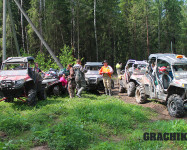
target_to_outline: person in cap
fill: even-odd
[[[122,65],[121,61],[120,63],[119,61],[116,65],[117,76],[119,77],[121,73]],[[117,84],[119,84],[119,79],[117,77]]]
[[[86,82],[84,73],[86,73],[86,71],[81,64],[81,60],[79,59],[77,59],[77,63],[73,66],[73,68],[75,72],[75,76],[76,88],[77,95],[80,99],[82,91],[84,90],[86,86]]]
[[[113,73],[113,70],[111,66],[109,66],[107,60],[104,60],[103,63],[104,66],[99,70],[99,74],[103,75],[103,82],[105,89],[105,94],[111,96],[112,95],[111,86],[111,77]]]

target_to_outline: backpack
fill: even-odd
[[[75,74],[75,80],[76,82],[80,82],[82,77],[82,72],[81,74],[80,68],[74,68]]]

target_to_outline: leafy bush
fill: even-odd
[[[19,134],[17,133],[25,131],[29,129],[30,129],[30,125],[27,121],[25,117],[24,117],[19,114],[13,114],[9,115],[7,114],[3,114],[3,116],[0,116],[0,130],[6,132],[10,134]]]
[[[49,68],[59,69],[59,67],[50,55],[45,56],[44,53],[42,53],[38,52],[37,56],[35,61],[38,62],[39,66],[41,69],[46,71],[50,69]],[[75,59],[73,55],[73,50],[69,48],[71,47],[65,45],[63,49],[61,49],[61,53],[57,56],[59,58],[60,62],[64,68],[66,68],[68,64],[73,64],[75,63]]]

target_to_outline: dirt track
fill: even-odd
[[[179,119],[183,119],[187,120],[187,112],[183,118],[175,118],[170,116],[167,110],[167,108],[165,104],[163,102],[163,104],[157,101],[152,101],[148,100],[145,104],[140,104],[136,103],[136,101],[134,97],[129,97],[128,98],[127,93],[119,93],[118,90],[118,86],[119,85],[115,84],[115,89],[113,89],[113,92],[114,96],[118,97],[119,98],[125,102],[125,103],[129,103],[144,106],[142,107],[147,107],[151,108],[152,111],[157,113],[159,115],[156,117],[151,119],[154,120],[170,120]]]

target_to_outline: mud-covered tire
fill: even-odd
[[[59,96],[60,94],[60,89],[59,85],[55,85],[53,89],[53,93],[55,96]]]
[[[147,96],[145,94],[145,90],[143,86],[139,85],[136,89],[135,96],[136,102],[139,104],[145,103],[146,99],[147,101]]]
[[[175,117],[183,117],[185,113],[184,104],[184,102],[180,96],[176,94],[171,95],[168,99],[167,104],[167,108],[170,115],[170,116]]]
[[[27,101],[28,105],[33,106],[35,106],[37,102],[37,94],[36,90],[32,89],[31,88],[28,92],[28,97]]]
[[[131,97],[135,96],[136,86],[134,82],[129,82],[128,85],[127,93],[129,97]]]
[[[12,97],[7,97],[5,101],[5,102],[12,103],[14,102],[14,98]]]
[[[46,100],[47,98],[47,96],[46,91],[44,87],[42,87],[42,88],[38,93],[38,99],[41,100]]]
[[[123,88],[120,84],[119,86],[119,93],[125,93],[125,88]]]
[[[115,87],[114,86],[114,82],[115,81],[111,80],[111,88],[114,89]]]

